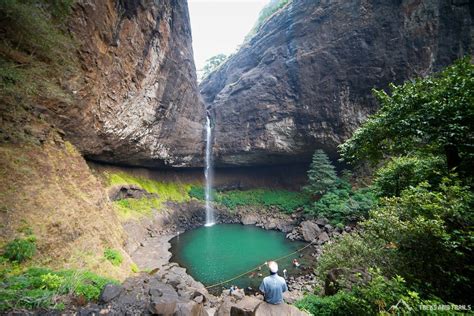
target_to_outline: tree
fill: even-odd
[[[224,54],[218,54],[206,60],[206,64],[203,68],[203,78],[207,77],[207,76],[218,68],[218,67],[229,57]]]
[[[470,62],[469,57],[465,57],[439,73],[429,77],[408,82],[401,85],[390,85],[390,93],[380,90],[372,90],[381,105],[380,110],[366,121],[354,134],[349,140],[339,147],[344,161],[350,162],[366,160],[376,163],[388,155],[409,155],[416,152],[439,154],[445,155],[448,168],[460,167],[468,172],[474,160],[473,140],[474,134],[474,67]]]
[[[308,171],[308,185],[304,189],[312,195],[320,196],[324,194],[332,189],[336,187],[338,178],[337,177],[334,166],[331,163],[328,157],[323,150],[316,150],[313,156],[311,165]]]

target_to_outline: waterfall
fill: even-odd
[[[212,192],[211,194],[212,186],[213,175],[212,160],[212,130],[211,121],[209,113],[207,113],[206,130],[206,141],[205,164],[205,201],[206,217],[206,221],[205,226],[211,226],[215,224],[214,215],[214,211],[211,204],[212,198]]]

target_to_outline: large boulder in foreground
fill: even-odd
[[[400,83],[408,79],[429,74],[446,66],[461,56],[472,53],[473,44],[472,31],[472,4],[468,1],[425,0],[375,1],[357,1],[337,0],[331,1],[293,0],[268,20],[251,40],[200,84],[201,92],[214,118],[215,130],[214,153],[216,166],[285,164],[310,161],[311,156],[316,148],[324,149],[333,159],[336,155],[337,145],[346,140],[377,106],[371,92],[372,88],[386,88],[390,82]]]

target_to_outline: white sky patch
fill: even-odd
[[[188,0],[193,41],[193,48],[196,67],[198,71],[202,69],[207,59],[221,53],[228,55],[235,52],[239,46],[243,43],[245,37],[256,22],[260,11],[270,0]]]

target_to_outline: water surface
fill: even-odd
[[[293,242],[285,238],[285,234],[277,231],[265,230],[252,225],[229,224],[220,224],[209,227],[203,227],[181,234],[170,241],[173,255],[171,260],[186,268],[190,275],[207,286],[227,280],[256,267],[267,261],[273,260],[289,254],[305,246],[304,242]],[[268,274],[264,266],[261,271],[257,270],[227,284],[213,288],[211,292],[220,292],[223,287],[234,285],[245,288],[250,287],[256,288],[261,281],[262,277]],[[301,268],[297,269],[292,266],[292,259],[297,258],[304,266],[305,258],[299,258],[299,254],[294,254],[278,262],[280,267],[280,276],[286,267],[290,276],[302,272]],[[259,272],[263,276],[258,276]]]

